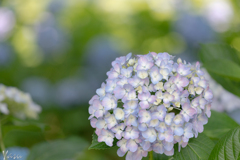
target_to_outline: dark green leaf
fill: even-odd
[[[201,44],[200,57],[202,62],[213,79],[220,84],[227,90],[232,93],[240,97],[240,85],[239,78],[240,72],[239,74],[240,58],[240,53],[238,52],[234,49],[229,46],[221,44],[203,44],[202,46]]]
[[[239,81],[240,79],[240,66],[234,62],[229,60],[223,59],[216,59],[214,60],[207,61],[205,62],[203,67],[207,69],[210,72],[212,72],[221,76],[226,77]]]
[[[36,145],[31,149],[30,154],[28,157],[28,160],[61,160],[72,159],[82,152],[88,145],[88,143],[84,140],[78,137],[72,137],[65,140],[58,140],[50,142],[44,142]]]
[[[235,160],[240,159],[240,127],[238,127],[228,132],[215,146],[210,155],[209,160]]]
[[[6,125],[2,127],[3,129],[3,135],[5,136],[8,132],[16,130],[26,131],[37,132],[41,132],[42,130],[42,129],[35,125],[30,125],[20,126],[10,125]]]
[[[231,61],[237,63],[235,64],[240,64],[240,53],[238,52],[234,49],[227,45],[221,44],[213,44],[209,43],[211,44],[201,44],[200,57],[202,62],[205,63],[207,62],[205,61],[209,61],[217,59],[223,59]]]
[[[240,97],[240,82],[235,81],[229,78],[221,76],[217,74],[210,72],[209,73],[214,80],[218,83],[222,85],[221,86],[227,90],[228,91]]]
[[[171,160],[174,158],[171,156],[167,156],[164,154],[160,154],[153,152],[153,160]]]
[[[25,131],[38,132],[42,132],[48,130],[50,127],[48,125],[41,123],[40,123],[35,120],[23,120],[12,117],[11,117],[8,124],[3,125],[2,129],[3,131],[3,136],[5,136],[8,132],[16,130]]]
[[[212,113],[211,117],[210,117],[208,122],[204,127],[204,131],[203,133],[210,138],[217,139],[221,138],[225,134],[230,130],[240,125],[236,122],[234,120],[224,113],[216,112],[217,111],[212,111]]]
[[[189,142],[185,148],[182,148],[180,152],[178,152],[176,146],[175,148],[174,159],[179,160],[207,160],[214,146],[214,142],[207,137],[207,136],[202,133],[200,134],[199,134],[197,138],[191,138],[189,141]]]
[[[93,132],[92,139],[92,143],[90,147],[87,149],[107,149],[112,148],[109,146],[105,144],[107,143],[103,142],[98,142],[98,136],[94,133]],[[113,146],[111,147],[117,146],[116,145],[117,141],[116,138],[113,143]]]

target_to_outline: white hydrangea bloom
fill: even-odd
[[[172,56],[167,53],[156,53],[152,52],[146,55],[139,55],[133,56],[131,54],[117,58],[112,63],[112,68],[107,72],[108,78],[101,86],[89,102],[90,106],[89,109],[91,125],[94,129],[95,127],[99,142],[105,142],[109,147],[113,145],[114,137],[118,140],[117,144],[120,148],[118,149],[117,154],[122,157],[126,154],[126,160],[131,160],[140,159],[147,156],[148,152],[152,150],[157,153],[169,155],[173,155],[174,151],[173,147],[175,143],[179,143],[179,149],[186,146],[190,138],[197,137],[199,133],[203,131],[203,125],[206,124],[211,114],[210,108],[213,97],[212,93],[202,71],[201,72],[199,62],[194,65],[188,64],[180,59],[175,63]]]
[[[16,88],[12,87],[7,87],[2,84],[0,84],[0,113],[7,115],[9,114],[21,119],[29,118],[33,118],[34,119],[38,117],[38,113],[42,112],[41,111],[41,107],[33,102],[30,95],[21,91]]]

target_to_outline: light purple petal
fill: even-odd
[[[135,152],[138,148],[138,145],[137,144],[134,140],[131,139],[127,141],[127,147],[131,152]]]
[[[133,157],[133,152],[131,152],[129,151],[126,156],[126,160],[134,160]]]
[[[96,128],[97,119],[96,118],[92,118],[90,121],[91,126],[94,128]]]
[[[208,88],[207,88],[204,94],[204,98],[208,101],[212,100],[213,96],[213,95],[212,91]]]
[[[188,67],[181,63],[180,63],[177,69],[177,71],[180,75],[185,76],[186,76],[191,73],[191,69],[190,71],[191,68]]]
[[[139,93],[138,98],[143,101],[148,100],[148,98],[152,95],[148,92],[144,92],[140,94]]]
[[[148,101],[142,101],[138,104],[140,105],[142,109],[148,109],[150,107]]]
[[[170,151],[173,149],[173,143],[171,142],[167,142],[165,141],[163,142],[165,150]]]
[[[168,155],[166,156],[170,156],[174,155],[174,149],[173,147],[170,151],[166,150],[165,149],[164,154]]]
[[[186,111],[186,113],[190,116],[194,116],[192,115],[196,114],[196,110],[193,108],[188,108]]]
[[[99,129],[105,128],[106,124],[105,120],[99,119],[96,123],[96,127]]]
[[[203,111],[202,114],[198,116],[198,121],[200,121],[203,125],[207,124],[208,120],[208,119],[205,115]]]
[[[174,113],[169,113],[167,114],[166,114],[165,118],[165,122],[167,125],[171,125],[173,119],[175,115]]]
[[[103,117],[104,111],[103,110],[99,110],[94,113],[95,117],[97,117],[98,118]]]
[[[160,122],[158,126],[156,127],[155,127],[157,131],[164,132],[168,129],[167,128],[164,122]]]
[[[175,127],[174,134],[178,136],[179,136],[183,135],[184,131],[183,128],[179,127],[177,127],[176,129]]]
[[[183,124],[184,122],[184,120],[181,114],[179,114],[175,116],[173,120],[174,123],[178,125],[179,124]]]
[[[163,144],[162,142],[158,142],[158,143],[153,144],[153,151],[157,153],[163,154],[164,153],[164,149]]]
[[[145,123],[141,123],[138,125],[138,129],[143,132],[144,131],[148,130],[147,129],[147,125]]]
[[[109,146],[113,146],[113,138],[108,137],[108,138],[105,139],[105,143]]]
[[[123,152],[120,148],[117,150],[117,154],[119,157],[123,157],[126,153],[127,152]]]
[[[148,151],[149,147],[150,149],[151,143],[148,141],[143,141],[141,145],[143,149],[143,150]]]
[[[144,79],[148,77],[148,72],[144,70],[139,70],[137,71],[137,75],[140,79]]]
[[[153,103],[155,102],[157,97],[153,95],[152,95],[148,98],[148,102]]]
[[[137,119],[134,115],[130,115],[127,119],[126,121],[126,125],[129,126],[133,125],[131,126],[137,126],[138,125],[137,120]]]
[[[166,132],[165,130],[165,141],[170,142],[172,142],[174,140],[173,133],[171,130],[167,130]]]
[[[123,96],[124,96],[126,92],[121,86],[117,86],[114,90],[115,91],[113,91],[116,98],[119,99],[123,98]]]
[[[99,99],[99,96],[97,95],[95,95],[90,99],[89,104],[92,105],[94,100],[97,99]]]
[[[96,93],[101,97],[105,96],[105,89],[104,88],[100,88],[96,90]]]
[[[149,111],[144,110],[140,110],[139,113],[140,118],[139,121],[141,123],[148,123],[151,119],[151,115]]]
[[[155,127],[159,125],[159,120],[157,119],[152,119],[149,124],[150,127]]]
[[[131,67],[127,68],[126,70],[126,68],[122,68],[121,70],[121,74],[127,78],[130,78],[132,75],[133,68]]]

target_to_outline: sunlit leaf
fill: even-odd
[[[213,79],[217,82],[222,85],[222,87],[229,91],[230,92],[240,97],[240,53],[238,52],[234,49],[229,46],[221,44],[202,44],[201,46],[200,53],[200,57],[204,67],[205,67]]]

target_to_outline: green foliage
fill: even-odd
[[[209,73],[213,79],[221,85],[223,85],[221,86],[230,92],[240,97],[240,82],[232,80],[232,79],[225,77],[219,75],[212,72],[209,72]]]
[[[153,152],[153,160],[170,160],[174,159],[173,156],[167,156],[164,154],[160,154]]]
[[[209,43],[211,44],[202,44],[201,47],[200,53],[200,57],[203,63],[205,63],[210,60],[224,59],[227,60],[231,61],[235,63],[240,64],[240,53],[238,52],[234,49],[227,45],[221,44],[213,44]]]
[[[38,132],[42,132],[48,130],[49,130],[50,127],[47,125],[39,122],[35,120],[23,120],[10,116],[6,119],[8,119],[8,123],[2,126],[3,133],[3,137],[7,134],[12,131],[23,131]]]
[[[220,84],[227,90],[232,93],[240,97],[240,53],[235,50],[229,46],[220,44],[203,44],[202,46],[201,44],[200,57],[202,62],[204,66],[207,70],[213,79],[217,81]]]
[[[88,146],[88,143],[84,140],[82,138],[76,137],[71,137],[65,140],[57,140],[50,142],[45,142],[37,144],[31,149],[30,154],[28,157],[28,160],[57,160],[72,159],[76,157],[77,157],[77,155],[82,153],[84,149]]]
[[[204,64],[204,67],[209,71],[224,77],[227,77],[231,79],[238,80],[239,82],[240,78],[240,66],[236,63],[232,61],[225,59],[220,59],[220,58],[216,60],[211,60]]]
[[[107,149],[112,148],[109,146],[105,144],[107,143],[103,142],[98,142],[98,136],[94,133],[93,132],[92,139],[92,143],[90,147],[87,149]],[[113,146],[111,147],[117,146],[116,145],[117,141],[116,138],[113,143]]]
[[[208,122],[204,127],[204,131],[203,133],[210,138],[214,139],[218,139],[222,137],[224,135],[230,130],[240,125],[236,122],[234,120],[224,113],[216,112],[217,111],[212,111],[211,117],[210,117]]]
[[[238,127],[228,132],[215,146],[210,155],[209,160],[229,160],[235,160],[240,159],[240,127]]]
[[[153,160],[186,160],[184,159],[191,160],[207,160],[214,146],[214,142],[205,135],[202,133],[200,134],[199,134],[197,138],[191,138],[189,141],[189,142],[185,148],[181,148],[180,152],[178,152],[178,144],[175,144],[174,147],[174,155],[172,156],[167,156],[163,154],[157,154],[154,152],[153,156]]]
[[[175,150],[174,159],[181,160],[189,159],[194,160],[207,160],[214,146],[214,142],[207,137],[207,136],[202,133],[200,134],[199,134],[197,138],[191,138],[188,143],[186,147],[181,149],[181,151],[179,152],[177,152],[177,148],[175,146]]]

